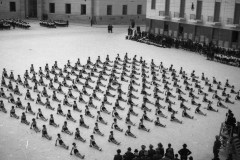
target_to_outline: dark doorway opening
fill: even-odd
[[[168,32],[169,30],[169,25],[166,21],[164,24],[164,31]]]
[[[232,31],[232,42],[238,42],[239,36],[239,32],[237,31]]]
[[[28,0],[28,17],[31,18],[37,18],[37,0]]]

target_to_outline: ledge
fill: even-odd
[[[204,22],[202,20],[198,20],[194,19],[196,20],[192,19],[188,21],[191,23],[197,24],[202,23]]]
[[[221,22],[206,22],[206,24],[214,26],[221,26]]]
[[[179,17],[176,17],[172,18],[172,20],[182,22],[186,21],[186,19],[184,18]]]

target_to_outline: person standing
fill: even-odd
[[[131,35],[131,27],[129,25],[128,32],[128,36]]]
[[[132,159],[135,160],[141,160],[141,158],[139,156],[138,150],[136,148],[134,151],[134,156],[136,156]]]
[[[131,27],[134,28],[135,26],[135,21],[133,19],[131,22]]]
[[[68,20],[66,22],[68,28],[69,24],[69,21]]]
[[[214,143],[213,149],[214,159],[212,160],[216,160],[217,159],[219,155],[218,156],[221,145],[221,143],[219,139],[220,138],[217,134],[216,136],[216,139]]]
[[[192,153],[188,148],[187,150],[187,145],[185,144],[183,144],[183,148],[178,151],[179,155],[180,153],[181,160],[187,160],[189,155]]]
[[[90,24],[92,28],[93,23],[93,19],[91,17]]]
[[[124,156],[124,160],[131,160],[135,157],[133,153],[131,152],[131,148],[130,147],[126,150],[128,151],[124,154],[123,158]]]
[[[113,31],[113,27],[114,26],[110,25],[110,33],[114,32]]]
[[[171,159],[175,158],[174,157],[174,152],[173,148],[172,148],[170,143],[169,142],[168,147],[166,150],[166,156]]]
[[[157,160],[162,159],[163,155],[162,157],[161,153],[159,149],[156,149],[156,151],[154,155],[153,156],[153,160]]]
[[[108,33],[110,33],[110,27],[111,27],[109,23],[108,28]]]
[[[175,156],[173,160],[181,160],[178,158],[178,154],[175,154]]]
[[[118,148],[117,153],[114,157],[114,160],[122,160],[123,158],[121,154],[121,150],[119,149]]]
[[[11,22],[13,29],[15,29],[15,22],[13,20],[12,23]]]
[[[157,146],[156,150],[159,150],[161,156],[163,157],[165,152],[164,151],[163,145],[160,143],[158,143],[158,148]]]
[[[143,145],[141,147],[141,151],[140,149],[139,154],[140,157],[144,157],[144,154],[146,150],[145,151],[146,147],[147,146]]]
[[[149,145],[148,156],[149,156],[151,160],[153,159],[153,155],[157,152],[153,149],[153,145],[151,144]]]

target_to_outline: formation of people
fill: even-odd
[[[63,25],[63,27],[67,26],[68,28],[69,24],[69,23],[68,19],[67,21],[61,20],[40,20],[39,25],[40,23],[40,26],[48,27],[49,28],[56,28],[58,26],[62,27]]]
[[[40,20],[40,23],[39,21],[40,26],[42,26],[50,28],[56,28],[56,26],[54,22],[55,21],[49,20]]]
[[[188,75],[181,67],[178,72],[173,65],[168,67],[164,66],[162,62],[158,65],[152,59],[149,64],[141,57],[138,59],[136,55],[131,59],[126,52],[124,59],[121,59],[119,53],[112,62],[108,54],[106,60],[102,63],[100,55],[94,64],[89,56],[86,64],[81,64],[80,59],[73,63],[68,60],[67,64],[60,68],[57,61],[50,68],[47,63],[44,68],[40,67],[37,72],[32,64],[29,71],[25,71],[23,78],[18,74],[16,78],[12,71],[8,74],[6,68],[3,69],[0,93],[0,98],[5,99],[12,105],[11,109],[6,108],[3,100],[0,100],[0,111],[6,113],[10,112],[10,117],[20,119],[20,122],[30,126],[36,133],[42,132],[42,137],[52,140],[52,136],[47,132],[47,124],[58,129],[60,125],[54,121],[54,115],[59,116],[66,117],[60,130],[64,134],[73,135],[76,141],[86,142],[88,140],[81,136],[79,127],[83,127],[87,129],[93,128],[93,134],[89,136],[89,146],[98,150],[102,151],[102,149],[95,140],[94,135],[105,136],[99,125],[102,124],[111,127],[107,141],[120,146],[121,142],[114,135],[115,131],[121,132],[125,135],[130,137],[137,138],[137,134],[132,132],[131,128],[136,126],[140,130],[150,132],[148,125],[151,123],[157,127],[168,127],[161,122],[161,118],[168,119],[172,122],[183,124],[183,120],[178,117],[192,119],[196,117],[188,112],[193,109],[195,114],[206,116],[208,114],[201,110],[204,108],[210,111],[217,112],[221,108],[228,108],[227,104],[232,104],[236,100],[240,100],[239,92],[230,84],[228,80],[223,84],[214,77],[211,81],[203,72],[201,76],[196,75],[194,70]],[[32,106],[34,101],[37,106],[45,106],[47,110],[52,114],[47,118],[40,107],[36,110]],[[84,154],[79,152],[77,148],[77,143],[73,142],[72,152],[80,158],[84,158]],[[66,149],[70,147],[61,140],[61,134],[59,133],[56,140],[56,144]],[[84,117],[89,117],[95,121],[94,126],[90,126],[84,122]],[[68,127],[68,123],[75,123],[79,121],[74,133],[73,129]],[[112,123],[109,124],[104,117],[112,115]],[[37,123],[38,119],[45,123],[41,130]],[[23,111],[21,116],[16,114],[15,109],[19,109]],[[134,123],[131,119],[132,116],[138,117],[139,121]],[[126,127],[118,125],[118,121],[125,121]],[[23,96],[28,106],[23,106],[21,100]],[[73,117],[71,112],[75,112],[79,114],[79,118]],[[58,102],[57,108],[51,105],[51,101]],[[62,106],[70,109],[66,113],[62,110]],[[147,115],[151,112],[154,112],[154,117]],[[27,117],[29,116],[33,117],[31,123]],[[100,108],[94,103],[101,102]],[[176,106],[176,101],[180,101],[180,106]],[[80,108],[78,104],[83,104],[85,108]],[[128,89],[125,92],[123,85],[126,85]],[[63,99],[59,99],[59,95],[63,95]],[[127,110],[127,114],[123,115],[124,110]],[[32,93],[38,95],[33,98]],[[191,106],[187,106],[188,100]],[[180,116],[178,111],[180,108],[181,111]],[[19,89],[21,85],[23,90]],[[39,87],[43,87],[42,91]],[[6,92],[10,92],[8,96]],[[142,99],[139,98],[141,94]],[[214,105],[215,99],[217,101]]]
[[[14,30],[15,28],[16,27],[17,27],[25,29],[29,29],[31,27],[28,22],[25,21],[21,19],[1,19],[0,22],[0,29],[10,29],[12,27]]]
[[[2,30],[7,29],[11,29],[11,25],[3,19],[0,19],[0,29]]]

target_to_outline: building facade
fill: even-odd
[[[240,48],[240,0],[147,0],[146,27],[147,31],[156,34],[163,34],[171,36],[177,38],[190,39],[194,41],[200,42],[204,42],[208,43],[211,41],[217,45],[221,47],[232,48]]]
[[[90,23],[90,19],[94,24],[109,24],[107,23],[116,24],[129,24],[133,20],[138,24],[145,24],[146,14],[146,0],[0,0],[0,18],[25,18],[40,19],[44,18],[53,19],[61,19],[66,20],[83,23]]]

